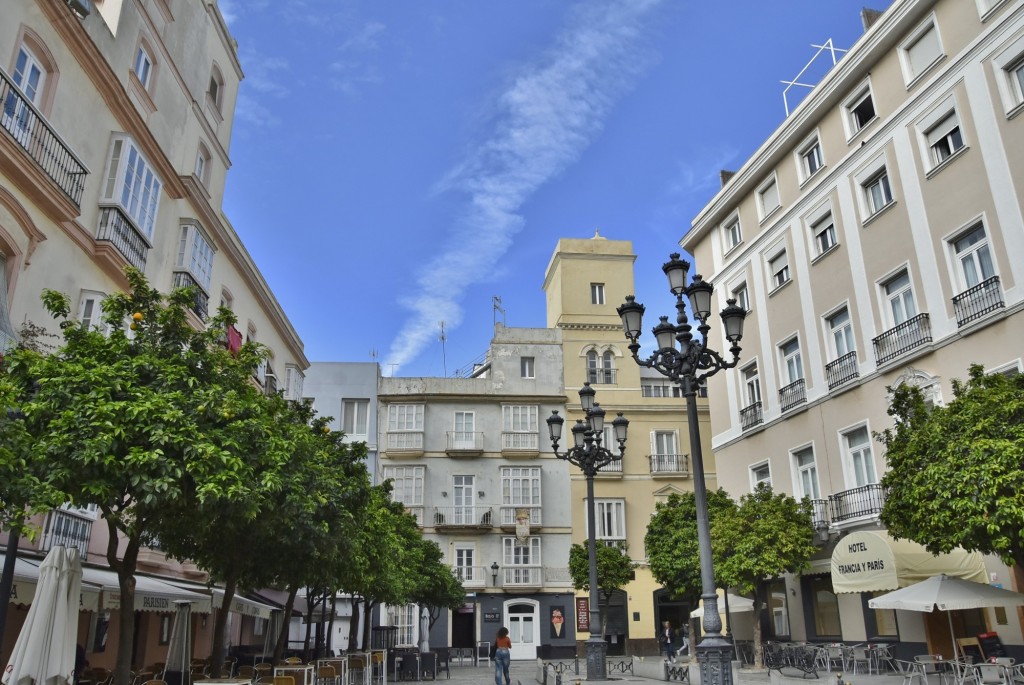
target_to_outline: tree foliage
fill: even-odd
[[[102,304],[109,333],[84,328],[70,317],[70,302],[64,294],[45,290],[43,304],[59,323],[64,341],[52,355],[22,348],[7,357],[9,376],[21,398],[26,430],[34,437],[34,457],[47,467],[49,482],[75,506],[97,505],[110,534],[106,561],[118,575],[122,607],[134,607],[134,575],[140,546],[152,544],[161,521],[181,501],[205,503],[223,499],[244,499],[250,492],[254,474],[246,455],[244,435],[260,420],[252,409],[253,395],[245,390],[263,352],[249,343],[234,357],[219,342],[228,321],[223,313],[211,321],[208,329],[197,331],[190,326],[187,311],[194,299],[191,289],[179,289],[166,296],[153,289],[138,270],[126,271],[131,291],[110,296]],[[118,685],[129,683],[135,612],[121,610],[116,675]]]
[[[457,610],[464,605],[466,596],[464,587],[451,568],[444,560],[444,555],[436,542],[420,538],[417,544],[416,556],[416,566],[414,570],[415,582],[409,597],[410,601],[428,609],[431,628],[439,617],[442,610]]]
[[[688,600],[694,605],[701,594],[701,577],[697,531],[696,499],[692,492],[670,495],[666,502],[658,502],[645,536],[645,545],[653,577],[676,599]],[[731,515],[737,506],[724,490],[707,491],[709,521],[713,526],[720,517]],[[717,585],[722,586],[720,550],[715,550],[714,557]]]
[[[755,663],[760,663],[762,647],[760,615],[767,603],[764,594],[764,581],[788,573],[798,573],[804,570],[815,551],[810,500],[798,501],[783,493],[774,494],[768,484],[760,483],[753,493],[742,496],[737,507],[713,520],[711,528],[711,539],[714,552],[716,575],[723,588],[734,588],[743,594],[754,594],[755,600],[754,641],[755,645]]]
[[[887,493],[881,519],[894,537],[910,539],[925,546],[932,553],[946,553],[957,547],[999,556],[1005,563],[1024,568],[1024,490],[1019,486],[1024,480],[1024,375],[986,374],[980,365],[971,365],[967,380],[953,379],[953,400],[946,406],[927,406],[920,389],[905,384],[893,390],[888,414],[894,418],[894,426],[877,435],[886,448],[889,469],[881,481]]]
[[[596,558],[598,591],[602,600],[601,605],[607,608],[614,592],[622,588],[632,580],[637,565],[630,557],[626,547],[621,548],[608,545],[598,541],[595,548]],[[570,549],[569,560],[569,571],[575,590],[590,591],[589,564],[589,551],[587,545],[573,544]],[[601,635],[607,634],[608,610],[601,611]]]

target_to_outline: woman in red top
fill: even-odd
[[[509,630],[505,627],[501,627],[497,632],[495,639],[496,650],[494,659],[495,667],[495,681],[496,685],[511,685],[509,671],[511,641],[509,637]],[[504,684],[502,681],[502,676],[504,679]]]

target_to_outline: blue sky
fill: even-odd
[[[559,238],[607,237],[634,241],[637,299],[653,314],[670,313],[672,304],[660,266],[718,186],[719,169],[736,169],[785,118],[780,80],[792,80],[814,54],[813,45],[831,39],[838,48],[849,48],[861,34],[860,0],[734,0],[723,2],[661,0],[220,0],[245,71],[237,108],[225,209],[304,342],[312,361],[370,361],[375,353],[385,375],[452,375],[485,352],[494,326],[493,296],[501,297],[507,326],[546,326],[542,277]],[[822,57],[804,78],[816,81],[832,61]],[[439,342],[439,321],[445,321],[446,344]]]

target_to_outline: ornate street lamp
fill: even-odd
[[[640,335],[645,308],[630,295],[618,309],[633,358],[640,367],[652,368],[679,384],[686,399],[693,471],[703,602],[703,638],[696,650],[703,685],[732,685],[733,647],[722,635],[722,624],[718,609],[710,536],[706,489],[696,399],[697,388],[709,377],[723,369],[733,368],[738,364],[745,312],[733,299],[727,299],[727,306],[720,314],[725,330],[725,339],[731,344],[729,361],[707,345],[713,286],[696,274],[688,287],[686,283],[689,264],[674,252],[662,267],[670,283],[670,290],[676,297],[677,321],[674,325],[664,316],[652,330],[658,348],[647,360],[639,357],[640,346],[637,341]],[[698,339],[694,337],[686,312],[687,305],[697,322]]]
[[[571,430],[574,445],[562,453],[558,451],[564,420],[557,411],[553,411],[547,422],[553,450],[557,458],[564,460],[580,468],[586,477],[587,483],[588,548],[589,564],[589,626],[590,636],[586,643],[586,660],[587,680],[607,680],[606,652],[608,647],[601,634],[596,551],[596,526],[594,504],[594,477],[603,466],[623,458],[629,421],[620,412],[612,422],[615,440],[618,444],[618,454],[602,446],[606,413],[595,401],[596,392],[587,382],[578,394],[587,420],[578,420]]]

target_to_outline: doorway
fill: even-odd
[[[504,608],[508,623],[509,635],[512,645],[510,652],[511,660],[531,660],[537,658],[537,645],[539,618],[539,603],[532,600],[517,599],[506,602]]]
[[[474,648],[476,643],[475,628],[475,613],[473,609],[466,610],[465,608],[456,610],[452,614],[452,648]]]

